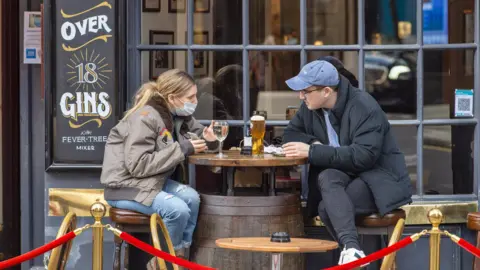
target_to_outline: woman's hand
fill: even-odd
[[[203,130],[203,137],[206,141],[211,142],[213,142],[217,140],[217,139],[214,133],[213,128],[214,122],[212,119],[211,125]]]
[[[191,144],[192,143],[194,150],[195,153],[199,153],[203,152],[208,149],[207,148],[205,141],[206,140],[199,139],[197,140],[190,140]]]

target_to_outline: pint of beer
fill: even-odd
[[[263,143],[265,132],[265,117],[264,117],[260,115],[255,115],[251,117],[251,125],[252,147],[252,155],[255,156],[263,155],[264,151],[264,147]]]

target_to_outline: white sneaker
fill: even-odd
[[[341,253],[340,258],[338,264],[339,265],[347,264],[347,263],[355,261],[361,258],[365,257],[365,255],[363,251],[355,249],[356,248],[350,248],[348,249],[344,248],[344,249]],[[368,263],[363,265],[360,267],[364,267],[368,265]]]

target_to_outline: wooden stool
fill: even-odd
[[[467,228],[469,229],[477,232],[477,243],[475,247],[480,248],[480,212],[472,212],[467,214]],[[480,270],[480,260],[475,256],[474,257],[473,269],[475,270]]]
[[[114,227],[125,232],[130,233],[150,233],[150,216],[146,215],[136,212],[112,207],[109,212],[110,218],[113,223],[114,223]],[[113,267],[114,270],[120,270],[121,263],[121,250],[123,241],[119,236],[115,236],[114,240],[115,244],[115,251]],[[128,243],[125,243],[124,265],[124,269],[128,269]]]
[[[406,219],[406,214],[404,210],[400,209],[396,209],[391,212],[384,215],[383,217],[376,213],[369,215],[360,215],[356,217],[356,224],[359,235],[373,235],[388,236],[388,239],[390,239],[393,233],[398,221],[402,219]],[[395,269],[395,266],[392,267]]]

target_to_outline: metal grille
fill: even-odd
[[[187,41],[185,45],[141,45],[141,0],[132,0],[127,2],[128,10],[134,11],[127,14],[127,21],[135,23],[128,24],[127,37],[128,56],[127,63],[129,77],[128,81],[129,97],[133,96],[133,91],[140,85],[141,51],[166,50],[179,50],[187,52],[187,70],[192,76],[194,71],[193,56],[194,51],[242,51],[243,79],[243,120],[228,121],[231,126],[247,126],[249,119],[249,64],[248,53],[253,50],[270,51],[300,51],[301,66],[307,63],[307,51],[358,51],[358,78],[360,89],[366,89],[366,84],[372,84],[382,79],[383,71],[378,69],[364,66],[365,51],[415,51],[417,55],[417,88],[417,118],[412,120],[390,120],[391,125],[395,126],[410,125],[417,126],[417,195],[414,195],[414,200],[419,201],[462,200],[477,200],[477,195],[480,187],[477,183],[480,176],[480,166],[474,166],[474,194],[468,195],[423,195],[423,136],[424,126],[435,125],[476,125],[480,115],[480,63],[480,6],[479,1],[475,0],[475,24],[474,43],[454,44],[423,44],[423,0],[416,0],[416,44],[378,45],[371,45],[365,44],[365,0],[357,0],[357,36],[358,44],[352,45],[333,45],[315,46],[306,44],[307,34],[307,0],[300,0],[300,45],[249,45],[249,0],[242,0],[242,45],[194,45],[193,40],[193,26],[194,0],[187,0]],[[466,119],[423,119],[424,75],[424,50],[443,50],[445,49],[474,49],[474,55],[474,118]],[[474,160],[480,160],[480,143],[474,143]],[[267,121],[267,125],[287,126],[288,121]],[[480,142],[480,130],[476,127],[474,135],[474,142]],[[209,124],[210,120],[202,120],[202,124]]]

